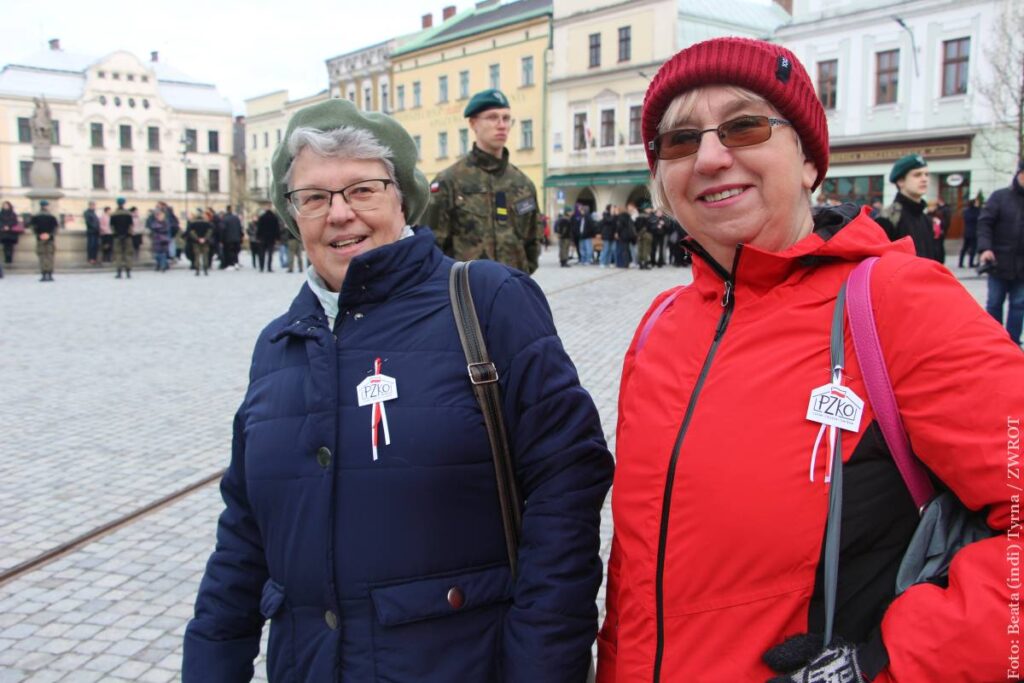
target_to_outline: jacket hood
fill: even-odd
[[[750,288],[756,291],[766,291],[785,282],[800,279],[801,275],[819,264],[837,261],[858,262],[870,256],[878,256],[890,252],[914,253],[913,241],[907,238],[891,243],[884,231],[870,216],[870,207],[859,208],[852,204],[846,204],[836,207],[824,207],[813,211],[815,229],[810,235],[780,252],[769,252],[750,245],[739,245],[733,273],[734,288]],[[700,259],[694,259],[694,284],[700,291],[709,295],[720,296],[723,284],[718,265],[712,265]]]

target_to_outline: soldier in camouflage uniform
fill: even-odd
[[[433,230],[440,248],[448,255],[461,260],[492,259],[530,273],[537,269],[540,245],[539,214],[536,189],[532,181],[509,161],[509,152],[505,146],[513,123],[507,98],[500,91],[492,89],[473,95],[464,112],[477,138],[470,153],[439,174],[431,186],[431,200],[424,221]]]
[[[125,207],[126,200],[122,198],[116,198],[117,208],[110,216],[110,224],[114,240],[114,264],[117,268],[116,279],[121,279],[123,270],[127,278],[131,279],[131,269],[134,252],[132,241],[134,230],[134,220],[132,215]]]
[[[41,276],[40,281],[53,281],[53,277],[55,254],[55,237],[58,227],[58,222],[48,209],[49,202],[41,199],[39,213],[34,215],[30,220],[30,226],[37,239],[36,249],[40,265]]]

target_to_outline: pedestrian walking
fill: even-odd
[[[968,204],[964,209],[962,214],[964,227],[963,237],[963,241],[958,261],[958,268],[964,268],[964,256],[968,255],[968,268],[974,268],[977,251],[977,225],[981,210],[981,202],[977,197],[970,200]]]
[[[126,199],[117,197],[116,203],[117,207],[110,215],[110,228],[113,239],[114,263],[117,270],[115,279],[122,279],[122,271],[125,277],[130,280],[134,249],[133,245],[134,221],[133,215],[125,208]]]
[[[87,260],[90,265],[97,265],[99,254],[100,232],[100,222],[99,217],[96,212],[96,202],[90,201],[83,215],[84,222],[86,227],[87,255]]]
[[[41,276],[40,281],[53,281],[53,277],[55,258],[55,239],[58,228],[58,220],[49,212],[49,200],[42,200],[38,203],[41,210],[30,219],[31,228],[37,240],[36,250],[40,265]]]
[[[635,221],[637,236],[637,260],[639,269],[650,269],[653,244],[653,236],[651,232],[652,217],[650,213],[650,209],[646,208],[644,212],[639,214]]]
[[[215,226],[207,218],[207,213],[201,208],[195,210],[194,220],[189,221],[186,232],[186,239],[192,253],[192,266],[197,277],[201,274],[208,276],[211,258],[211,245]]]
[[[24,230],[21,220],[10,201],[4,201],[0,210],[0,245],[3,249],[3,259],[4,263],[9,264],[13,262],[14,251],[21,234]]]
[[[572,243],[573,226],[571,218],[572,212],[571,208],[566,208],[561,216],[556,220],[555,227],[555,231],[558,238],[559,260],[561,267],[569,267],[570,251]]]
[[[1008,187],[995,190],[985,203],[978,220],[978,240],[979,260],[988,274],[988,294],[986,308],[990,315],[1002,325],[1004,318],[1004,302],[1009,301],[1005,317],[1007,331],[1011,339],[1019,346],[1024,325],[1024,158],[1018,162],[1017,172]]]
[[[257,223],[257,237],[260,244],[259,258],[259,266],[262,273],[266,267],[266,272],[273,272],[273,261],[275,253],[275,245],[279,239],[281,230],[278,217],[273,210],[268,208],[260,216]]]
[[[654,201],[685,225],[694,259],[693,282],[658,295],[642,320],[624,360],[618,407],[611,557],[608,568],[607,613],[599,638],[598,683],[721,681],[996,681],[1006,676],[1007,537],[1015,504],[1006,491],[1007,433],[1015,437],[1024,407],[1024,357],[946,268],[914,255],[909,241],[895,242],[855,204],[812,208],[811,193],[821,185],[829,166],[828,121],[812,82],[794,54],[779,44],[728,36],[694,44],[669,59],[652,79],[644,100],[641,133],[650,165]],[[985,540],[967,539],[946,571],[901,573],[908,545],[927,553],[931,542],[921,511],[933,522],[936,510],[964,513]],[[875,369],[892,385],[887,404],[866,377]],[[915,473],[910,490],[888,444]],[[858,335],[865,321],[877,335],[874,345]],[[930,476],[949,492],[932,501]],[[827,412],[835,404],[851,420],[840,422]],[[879,353],[869,367],[858,359],[873,349]],[[889,428],[898,424],[906,429],[900,442]]]
[[[618,211],[618,207],[613,205],[607,205],[600,222],[600,235],[602,239],[602,247],[600,261],[601,267],[615,267],[618,256],[617,251]]]
[[[221,219],[223,246],[223,258],[221,264],[222,269],[230,267],[239,268],[238,257],[243,236],[243,229],[240,219],[232,210],[232,206],[227,206],[226,210]]]
[[[637,234],[634,219],[636,208],[630,203],[624,210],[620,209],[616,216],[616,246],[617,253],[615,265],[620,268],[627,268],[632,264],[636,262],[635,253]]]
[[[462,113],[476,137],[471,151],[439,174],[430,186],[431,200],[426,222],[433,229],[443,251],[454,258],[465,260],[485,258],[501,262],[528,273],[534,272],[538,266],[541,236],[536,188],[528,176],[510,162],[507,141],[514,123],[509,101],[500,90],[492,89],[474,94]]]
[[[591,218],[588,205],[577,204],[572,218],[574,235],[579,235],[579,262],[588,265],[595,263],[594,239],[596,234],[596,227],[594,222]]]
[[[258,240],[257,227],[257,220],[254,218],[247,223],[246,230],[246,234],[252,263],[252,267],[255,271],[263,259],[262,252],[262,246]]]
[[[361,114],[347,99],[332,99],[295,112],[273,159],[273,200],[288,229],[301,236],[312,266],[288,313],[268,324],[255,345],[249,389],[235,418],[231,461],[221,485],[225,505],[184,642],[182,683],[251,679],[265,621],[271,621],[265,666],[271,681],[399,681],[553,683],[585,680],[596,624],[595,598],[601,581],[599,513],[611,479],[612,465],[596,412],[559,340],[543,292],[527,275],[497,262],[473,262],[468,283],[491,363],[468,367],[449,292],[454,261],[442,254],[430,229],[417,223],[429,199],[428,184],[416,168],[417,144],[395,120],[378,113]],[[472,386],[499,376],[503,395],[494,408],[508,429],[510,476],[519,485],[504,509],[522,512],[521,532],[506,536],[497,494],[493,443]]]
[[[148,226],[150,233],[151,245],[156,264],[156,272],[165,272],[169,269],[168,262],[169,245],[171,241],[170,234],[170,227],[165,213],[161,208],[157,208],[154,212]]]

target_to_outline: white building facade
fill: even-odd
[[[709,0],[554,0],[552,61],[548,86],[549,155],[545,185],[551,189],[547,210],[550,216],[577,202],[602,210],[605,206],[649,201],[649,174],[640,131],[642,103],[650,80],[665,61],[682,48],[714,36],[733,35],[768,38],[776,27],[788,20],[788,14],[777,5],[762,5],[739,0],[723,2]]]
[[[371,111],[391,113],[395,107],[392,95],[390,54],[394,51],[399,39],[390,40],[343,54],[325,60],[329,83],[329,93],[331,97],[349,99],[362,111]]]
[[[996,34],[994,28],[1009,0],[913,0],[906,2],[867,0],[795,0],[792,23],[776,31],[775,40],[791,49],[805,65],[827,112],[831,146],[830,170],[821,190],[832,199],[869,203],[877,198],[890,203],[897,191],[887,178],[894,161],[911,152],[924,155],[931,173],[929,200],[941,195],[955,209],[982,190],[986,195],[1008,184],[1015,163],[1016,148],[1007,130],[994,127],[993,107],[981,91],[993,77],[987,41]],[[956,217],[949,236],[959,236],[960,224]]]
[[[90,200],[111,207],[118,196],[144,213],[159,201],[166,201],[180,212],[188,207],[225,205],[230,196],[233,111],[228,101],[219,94],[215,86],[194,79],[160,62],[155,51],[146,62],[123,50],[99,58],[65,52],[56,41],[51,41],[50,49],[4,67],[0,75],[0,195],[11,200],[20,213],[34,210],[26,196],[32,160],[30,125],[35,98],[46,98],[54,123],[53,159],[58,172],[58,183],[64,196],[56,205],[67,229],[85,229],[81,215]]]

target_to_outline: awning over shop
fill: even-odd
[[[648,169],[638,170],[597,173],[550,175],[545,180],[544,187],[582,187],[606,185],[627,185],[646,184],[650,178]]]

